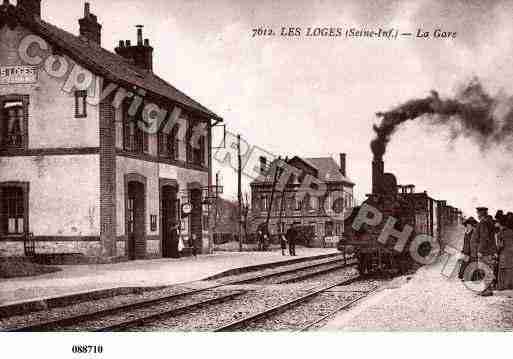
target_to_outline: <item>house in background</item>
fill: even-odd
[[[340,161],[339,165],[332,157],[304,158],[297,156],[286,161],[288,165],[297,169],[299,174],[290,176],[287,185],[281,189],[273,188],[277,163],[277,159],[268,165],[266,158],[261,158],[261,172],[258,178],[251,183],[252,204],[251,209],[253,221],[251,226],[254,232],[259,225],[266,223],[269,214],[269,229],[272,235],[280,231],[285,232],[292,225],[310,226],[315,234],[314,245],[334,245],[343,233],[344,225],[341,216],[334,216],[329,213],[341,213],[344,209],[351,208],[354,204],[353,189],[355,184],[346,176],[346,154],[340,154]],[[301,187],[306,175],[312,176],[326,186],[327,192],[321,196],[313,196],[308,193],[298,194],[302,191]]]
[[[211,249],[208,221],[208,206],[204,206],[211,184],[211,126],[223,120],[218,116],[156,75],[153,70],[153,48],[139,26],[136,43],[121,40],[114,53],[101,48],[102,26],[86,2],[83,18],[79,20],[79,35],[71,34],[41,19],[41,0],[18,0],[16,6],[4,0],[0,7],[0,256],[23,256],[27,235],[32,232],[37,253],[73,253],[95,261],[175,257],[179,242],[171,228],[181,221],[183,237],[200,251],[207,252]],[[143,107],[149,102],[178,115],[181,124],[170,131],[146,132],[139,126]],[[85,89],[66,86],[76,68],[82,73],[86,71],[94,76],[91,86]],[[192,145],[193,129],[203,123],[207,129],[196,140],[198,145]],[[30,60],[40,58],[39,64],[27,63],[19,51],[28,43]],[[144,100],[143,106],[132,108],[137,95]],[[59,73],[63,63],[67,64],[69,72]],[[109,86],[114,86],[114,92],[108,93]],[[184,207],[188,215],[182,216]]]

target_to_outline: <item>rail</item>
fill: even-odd
[[[226,325],[221,326],[215,329],[214,332],[222,332],[233,331],[242,328],[248,324],[258,320],[260,320],[284,311],[294,306],[298,305],[335,287],[343,285],[348,285],[360,279],[359,275],[355,277],[338,282],[332,283],[329,285],[302,296],[278,305],[255,314],[232,322]]]

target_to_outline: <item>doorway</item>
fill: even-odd
[[[178,245],[179,239],[176,227],[179,223],[178,214],[177,188],[173,186],[163,186],[161,190],[162,226],[162,252],[164,258],[179,258],[179,252]]]
[[[145,187],[143,183],[137,182],[128,182],[127,189],[126,216],[127,251],[128,258],[131,260],[142,259],[145,257],[146,248],[145,243]]]

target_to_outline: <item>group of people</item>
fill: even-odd
[[[297,239],[299,235],[297,228],[293,225],[284,233],[280,232],[279,235],[282,254],[284,256],[286,255],[287,247],[290,256],[296,256],[296,245]],[[266,227],[263,225],[258,228],[257,233],[258,251],[264,251],[268,249],[270,241],[270,236],[268,232]]]
[[[196,234],[193,234],[189,237],[187,245],[181,235],[182,228],[181,227],[181,223],[171,223],[170,231],[175,248],[176,247],[172,256],[172,257],[176,258],[180,258],[182,251],[187,247],[191,249],[192,256],[197,257],[196,243]]]
[[[488,214],[488,209],[484,207],[478,207],[477,212],[478,220],[472,217],[467,219],[462,223],[465,227],[464,242],[462,251],[465,256],[465,259],[460,267],[459,278],[465,281],[481,280],[487,271],[493,271],[493,280],[488,281],[486,287],[479,295],[484,296],[489,296],[493,295],[493,289],[502,290],[513,289],[513,212],[509,212],[505,214],[502,210],[497,211],[495,218]],[[477,265],[468,270],[470,265],[477,263]]]

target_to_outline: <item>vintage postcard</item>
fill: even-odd
[[[406,333],[495,332],[498,337],[513,330],[513,97],[513,0],[382,0],[265,0],[257,2],[229,0],[73,0],[3,0],[0,5],[0,339],[4,357],[101,358],[169,354],[170,342],[181,342],[179,355],[210,356],[220,346],[224,355],[258,355],[247,349],[266,332],[283,347],[272,354],[285,355],[289,346],[304,356],[338,353],[337,341],[359,343],[381,355],[377,333],[390,332],[400,342]],[[119,342],[94,332],[122,333]],[[467,355],[479,355],[481,349],[500,347],[484,343]]]

